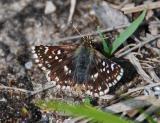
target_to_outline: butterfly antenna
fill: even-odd
[[[81,36],[82,36],[82,39],[85,40],[85,36],[82,35],[74,24],[73,23],[73,27],[76,32]]]
[[[73,25],[74,30],[80,35],[82,36],[82,35],[79,31],[75,25]]]

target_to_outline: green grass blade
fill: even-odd
[[[144,10],[142,14],[134,21],[132,22],[130,26],[126,29],[125,30],[125,31],[120,34],[115,40],[112,44],[111,54],[113,54],[121,44],[129,38],[135,31],[144,19],[146,12],[146,10]]]
[[[134,123],[128,120],[123,119],[117,116],[113,115],[109,113],[104,112],[100,110],[94,108],[87,105],[75,105],[67,104],[63,102],[60,102],[53,100],[46,102],[41,100],[36,103],[36,104],[43,109],[47,109],[53,111],[57,110],[55,111],[65,112],[73,116],[84,116],[84,117],[93,119],[93,121],[96,121],[102,123]]]
[[[101,40],[103,45],[103,49],[106,54],[110,56],[110,49],[109,44],[106,43],[109,41],[106,40],[104,35],[100,30],[98,26],[97,31],[99,34],[99,36]]]

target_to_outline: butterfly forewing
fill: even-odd
[[[44,69],[46,69],[50,70],[57,67],[58,66],[62,65],[62,63],[63,63],[73,54],[69,54],[74,51],[75,51],[77,46],[75,45],[71,45],[55,46],[45,46],[41,45],[39,46],[35,46],[33,50],[34,54],[34,58],[36,58],[36,60],[35,60],[38,64],[38,65]]]
[[[46,75],[48,80],[50,81],[57,82],[54,84],[59,85],[62,87],[66,87],[73,86],[75,85],[72,80],[72,74],[73,68],[72,59],[73,55],[72,53],[77,49],[77,45],[70,45],[52,46],[47,46],[42,45],[38,46],[35,46],[33,49],[34,57],[36,62],[39,66],[40,67],[44,70],[45,70],[47,75]]]

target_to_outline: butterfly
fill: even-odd
[[[98,51],[93,47],[93,40],[90,36],[86,36],[81,38],[81,43],[79,44],[66,44],[54,46],[43,46],[45,45],[35,46],[33,49],[33,55],[37,64],[45,71],[47,71],[47,76],[48,80],[53,82],[57,87],[58,88],[62,90],[68,90],[81,94],[86,94],[92,96],[97,97],[105,95],[109,92],[109,88],[116,85],[116,84],[121,78],[123,74],[123,68],[118,64],[112,61],[104,56]]]

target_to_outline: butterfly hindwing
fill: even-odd
[[[94,58],[93,63],[90,65],[90,69],[89,74],[90,74],[90,78],[87,84],[89,89],[90,88],[91,88],[89,92],[88,90],[88,93],[96,95],[104,95],[108,93],[109,89],[109,87],[114,86],[121,78],[123,74],[123,69],[116,63],[108,59],[103,56],[100,56],[102,55],[98,53],[100,52],[94,51],[97,52],[93,54],[95,55]]]

